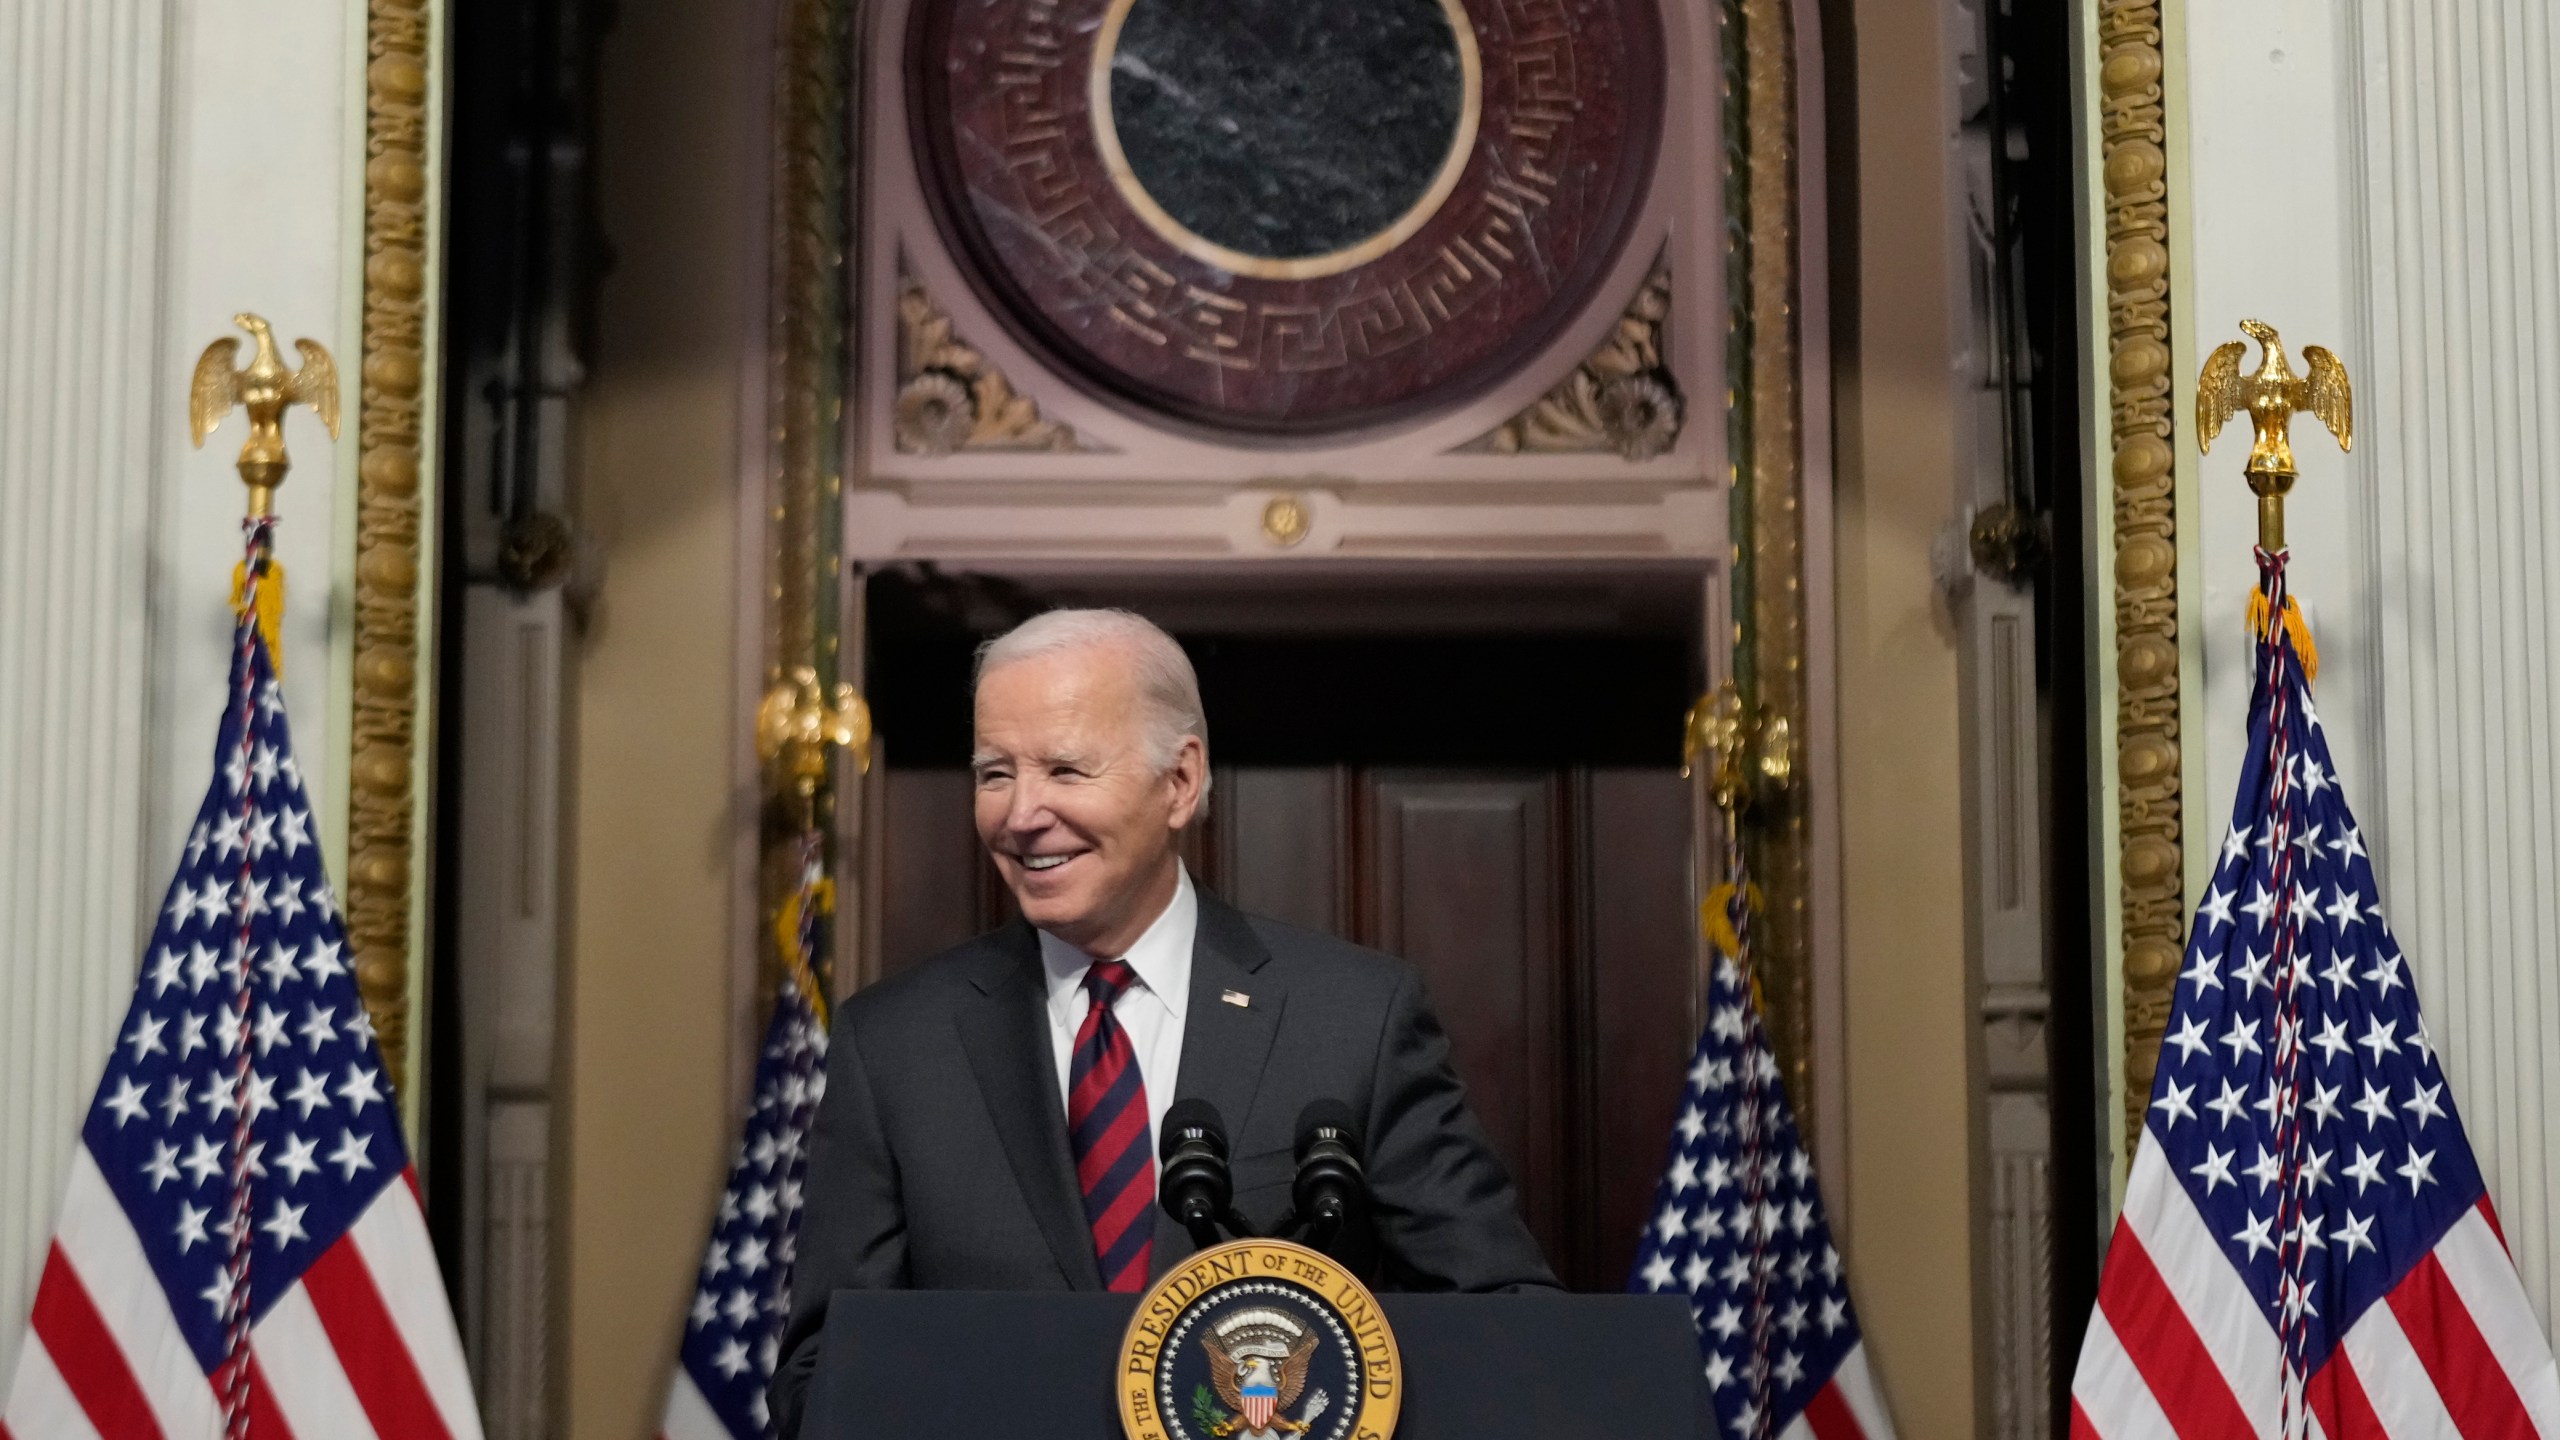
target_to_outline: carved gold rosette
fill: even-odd
[[[2179,968],[2184,922],[2181,835],[2180,660],[2178,644],[2169,267],[2162,35],[2158,0],[2101,0],[2098,31],[2108,302],[2114,515],[2121,919],[2122,923],[2125,1113],[2128,1153],[2143,1121]]]
[[[1683,423],[1683,400],[1664,361],[1664,330],[1671,306],[1671,278],[1666,257],[1648,276],[1608,339],[1568,377],[1528,407],[1463,449],[1487,453],[1616,453],[1630,461],[1650,460],[1668,451],[1678,437]]]
[[[344,908],[360,989],[376,1027],[387,1070],[414,1095],[408,995],[418,896],[413,881],[420,815],[413,787],[419,758],[422,389],[427,341],[425,278],[431,231],[426,167],[431,19],[428,0],[371,0],[368,5],[362,323],[358,418],[359,471],[355,547],[349,836]]]
[[[1044,419],[1037,403],[1015,391],[1007,376],[979,351],[956,336],[953,321],[916,278],[901,271],[899,301],[900,364],[892,424],[896,447],[901,453],[939,455],[970,451],[1073,451],[1087,449],[1069,425]]]

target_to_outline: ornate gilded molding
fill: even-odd
[[[1461,450],[1484,453],[1615,453],[1634,463],[1666,453],[1679,436],[1684,417],[1682,397],[1664,359],[1662,339],[1671,304],[1671,278],[1667,255],[1645,280],[1609,338],[1569,376],[1535,402]]]
[[[350,812],[344,908],[360,989],[376,1028],[389,1072],[414,1094],[409,997],[420,811],[412,788],[419,758],[422,390],[427,343],[426,268],[431,235],[426,160],[429,131],[430,0],[369,0],[367,42],[362,327],[357,436],[359,455],[354,578]]]
[[[893,411],[893,440],[901,454],[945,455],[969,451],[1076,451],[1096,448],[1080,442],[1071,426],[1044,419],[1036,402],[1016,392],[1002,371],[957,335],[951,317],[929,295],[920,280],[902,270],[899,299],[899,389]]]
[[[768,358],[771,449],[768,456],[766,674],[768,688],[804,674],[821,694],[834,695],[841,682],[844,601],[842,522],[843,395],[850,340],[845,282],[851,232],[847,144],[851,83],[850,3],[846,0],[785,0],[778,17]],[[834,835],[837,767],[831,749],[820,782],[802,791],[799,778],[767,764],[759,842],[761,915],[769,921],[799,895],[807,834]],[[768,923],[757,923],[759,1013],[795,955],[785,955]],[[817,946],[820,986],[832,990],[831,937]]]
[[[1736,566],[1737,678],[1761,713],[1808,735],[1807,644],[1803,589],[1801,398],[1799,379],[1796,108],[1797,86],[1793,7],[1785,0],[1729,0],[1726,43],[1739,65],[1728,63],[1728,83],[1740,84],[1741,133],[1726,143],[1740,146],[1742,164],[1728,189],[1740,189],[1743,239],[1734,304],[1745,312],[1747,343],[1736,389],[1748,397],[1742,444],[1733,451],[1740,496],[1736,542],[1749,558]],[[1807,1133],[1814,1128],[1811,871],[1805,788],[1797,785],[1753,817],[1751,869],[1767,897],[1757,943],[1771,1031]]]
[[[2183,949],[2180,708],[2168,231],[2162,35],[2158,0],[2101,0],[2098,37],[2113,456],[2120,866],[2119,901],[2122,922],[2125,1116],[2128,1150],[2143,1121]]]

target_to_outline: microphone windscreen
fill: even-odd
[[[1327,1131],[1333,1131],[1341,1144],[1357,1158],[1362,1152],[1361,1138],[1356,1118],[1348,1105],[1338,1099],[1320,1098],[1309,1103],[1302,1111],[1297,1123],[1294,1147],[1295,1155],[1303,1162],[1311,1146]]]
[[[1214,1106],[1205,1100],[1194,1097],[1176,1100],[1169,1108],[1161,1125],[1159,1141],[1160,1157],[1169,1159],[1179,1145],[1194,1133],[1212,1142],[1222,1158],[1229,1150],[1228,1137],[1220,1115]]]

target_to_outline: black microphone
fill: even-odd
[[[1217,1226],[1228,1215],[1232,1198],[1232,1179],[1228,1158],[1229,1145],[1225,1127],[1215,1107],[1200,1098],[1177,1099],[1161,1122],[1159,1195],[1161,1207],[1186,1227],[1196,1244],[1205,1249],[1220,1243]]]
[[[1291,1193],[1296,1216],[1306,1225],[1309,1243],[1320,1250],[1329,1245],[1365,1204],[1369,1194],[1361,1159],[1362,1139],[1350,1107],[1338,1100],[1318,1099],[1303,1109],[1297,1124],[1295,1147],[1297,1170]]]

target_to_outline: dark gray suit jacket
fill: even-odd
[[[841,1288],[1098,1289],[1102,1288],[1069,1149],[1036,932],[1018,921],[847,998],[834,1020],[826,1094],[816,1119],[793,1282],[794,1304],[770,1396],[780,1435],[796,1435],[830,1295]],[[1390,1289],[1488,1291],[1557,1284],[1519,1215],[1513,1185],[1466,1103],[1444,1036],[1413,969],[1396,959],[1316,933],[1241,913],[1202,891],[1176,1097],[1208,1100],[1229,1126],[1237,1206],[1257,1228],[1272,1225],[1289,1206],[1294,1123],[1310,1100],[1337,1098],[1363,1120],[1374,1205],[1371,1224],[1338,1250],[1375,1283]],[[1195,1251],[1187,1234],[1158,1208],[1151,1261],[1158,1276]],[[1251,997],[1241,1008],[1221,998],[1231,990]]]

